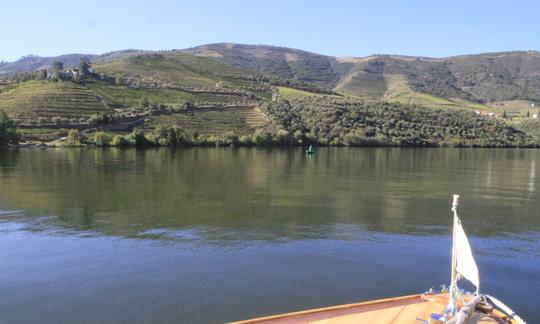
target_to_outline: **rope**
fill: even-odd
[[[526,322],[519,317],[513,310],[501,301],[491,295],[483,294],[483,295],[489,299],[489,301],[499,308],[504,312],[511,318],[517,321],[518,324],[526,324]]]

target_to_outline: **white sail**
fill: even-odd
[[[473,257],[471,248],[460,221],[456,214],[457,223],[455,238],[456,262],[456,270],[459,275],[463,278],[468,280],[476,286],[478,292],[480,286],[479,279],[478,269],[475,261]]]

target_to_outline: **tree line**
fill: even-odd
[[[323,145],[337,145],[360,146],[370,145],[385,146],[440,146],[463,147],[535,147],[539,143],[531,136],[498,119],[481,117],[472,112],[429,109],[413,105],[383,102],[372,102],[331,97],[309,97],[290,101],[282,100],[276,102],[264,104],[262,108],[270,119],[276,131],[284,130],[298,140]]]

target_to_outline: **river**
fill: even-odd
[[[0,152],[0,321],[13,323],[104,322],[151,323],[155,322],[216,323],[291,311],[422,292],[450,281],[451,195],[458,192],[463,198],[459,213],[477,259],[483,292],[499,297],[530,323],[540,322],[540,278],[540,150],[486,149],[323,148],[318,148],[311,158],[300,149],[254,148],[116,149],[4,149]]]

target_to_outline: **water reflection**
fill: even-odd
[[[267,149],[195,148],[176,150],[92,149],[0,150],[0,300],[0,322],[166,322],[217,323],[249,317],[418,292],[448,281],[450,257],[450,195],[458,191],[463,197],[461,215],[476,255],[485,291],[500,297],[531,322],[540,320],[536,304],[540,266],[540,230],[538,184],[535,165],[540,151],[524,150],[321,148],[309,159],[301,149]]]
[[[462,214],[470,233],[482,236],[540,228],[540,221],[537,215],[540,200],[536,193],[537,182],[535,164],[540,152],[532,150],[354,149],[321,149],[310,159],[299,149],[209,149],[193,148],[180,150],[158,149],[145,150],[97,149],[0,151],[0,208],[23,209],[27,220],[48,215],[50,224],[72,229],[93,230],[106,234],[135,236],[157,229],[207,228],[206,236],[226,231],[271,239],[275,238],[302,239],[317,236],[331,239],[336,231],[319,231],[333,224],[359,225],[369,230],[402,233],[447,234],[449,223],[449,196],[458,191],[463,197]]]

